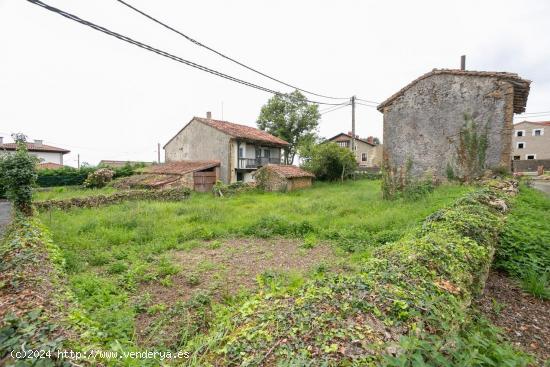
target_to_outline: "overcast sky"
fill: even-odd
[[[304,89],[339,97],[355,95],[361,98],[381,102],[414,79],[434,68],[458,68],[461,54],[467,54],[467,69],[515,72],[532,81],[527,112],[550,111],[550,1],[361,1],[277,0],[220,1],[126,0],[131,3],[206,44],[262,71]],[[71,150],[64,163],[76,166],[76,154],[80,152],[81,160],[93,164],[102,159],[155,161],[157,141],[163,145],[194,116],[204,116],[208,110],[217,118],[226,120],[254,126],[261,107],[271,95],[211,75],[138,48],[51,13],[24,0],[0,0],[0,137],[21,131],[33,139]],[[192,61],[246,80],[285,92],[290,89],[252,73],[218,57],[157,25],[113,0],[43,0],[49,4]],[[323,115],[320,125],[320,135],[326,137],[351,130],[351,108],[345,108]],[[362,136],[382,136],[382,114],[373,108],[357,106],[357,133]]]

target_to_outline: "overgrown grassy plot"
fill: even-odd
[[[495,267],[505,271],[514,277],[521,279],[523,289],[534,296],[545,299],[550,298],[550,199],[542,193],[526,186],[521,186],[521,193],[513,203],[513,208],[508,218],[506,229],[502,236],[500,245],[497,249],[495,263]]]
[[[205,194],[193,194],[190,199],[180,203],[134,202],[96,209],[76,209],[66,212],[54,210],[50,213],[42,213],[42,219],[53,231],[55,243],[62,248],[71,287],[91,319],[97,322],[105,336],[105,344],[117,340],[130,348],[136,345],[135,318],[145,313],[159,320],[164,316],[177,314],[182,317],[182,327],[178,332],[181,343],[208,327],[211,310],[225,307],[212,302],[209,294],[198,293],[192,297],[181,297],[181,302],[166,304],[156,303],[139,292],[145,284],[172,289],[173,283],[184,277],[191,284],[201,281],[200,274],[195,278],[171,257],[171,251],[188,251],[215,243],[214,239],[232,238],[241,236],[271,238],[282,236],[298,238],[295,246],[314,247],[318,241],[333,241],[346,250],[357,250],[360,258],[363,249],[399,238],[404,231],[417,224],[430,213],[447,204],[471,189],[459,186],[444,186],[419,201],[414,202],[400,201],[386,202],[382,200],[378,181],[357,181],[340,184],[317,184],[313,189],[285,194],[253,192],[222,199]],[[161,339],[147,339],[147,345],[171,346]],[[284,273],[282,283],[293,284],[292,276]],[[281,283],[280,278],[268,276],[267,283]],[[195,310],[187,316],[181,316],[184,310]],[[226,305],[236,302],[234,298],[224,300]],[[145,330],[143,335],[149,335],[154,330]],[[213,266],[205,260],[203,267]],[[174,340],[169,336],[164,340]]]

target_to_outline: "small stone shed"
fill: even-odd
[[[254,174],[254,178],[258,187],[262,188],[267,191],[290,191],[303,188],[310,187],[315,176],[315,175],[298,167],[290,165],[279,165],[269,164],[257,170]]]
[[[460,132],[464,125],[464,114],[470,115],[479,127],[487,131],[487,146],[485,163],[488,168],[504,167],[510,171],[511,165],[513,122],[513,114],[525,112],[531,81],[520,78],[517,74],[502,72],[476,71],[445,69],[435,69],[413,81],[379,105],[377,109],[384,114],[383,125],[384,157],[392,167],[405,167],[408,160],[412,161],[412,175],[418,177],[428,171],[432,172],[438,177],[445,177],[448,165],[457,165],[457,152],[460,140]]]
[[[167,183],[164,186],[184,186],[199,192],[206,192],[210,191],[215,183],[219,179],[220,161],[175,161],[162,164],[149,166],[143,171],[149,174],[158,175],[164,175],[174,179]]]

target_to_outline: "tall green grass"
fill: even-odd
[[[46,189],[40,189],[33,192],[33,201],[57,200],[70,199],[70,198],[91,196],[96,195],[105,195],[113,193],[119,190],[115,188],[111,187],[106,187],[98,189],[85,188],[78,186],[62,186],[58,187],[53,187]]]

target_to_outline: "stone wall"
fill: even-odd
[[[384,108],[384,152],[392,166],[405,166],[408,159],[413,161],[412,175],[419,176],[428,171],[432,171],[438,176],[444,177],[448,163],[456,166],[456,156],[459,143],[459,133],[464,124],[464,113],[470,114],[481,128],[487,124],[488,131],[488,148],[486,154],[486,167],[510,166],[513,108],[513,88],[510,83],[491,77],[478,77],[459,75],[439,74],[419,81],[390,105]]]
[[[537,172],[538,166],[543,166],[545,171],[550,171],[550,159],[538,159],[536,160],[518,160],[512,161],[513,171],[516,172]]]
[[[310,177],[296,177],[294,178],[289,178],[288,180],[288,184],[287,189],[288,191],[300,189],[310,187],[312,184],[312,178]]]
[[[230,154],[230,149],[235,150],[234,144],[230,148],[230,137],[219,131],[196,120],[193,120],[171,140],[165,146],[165,162],[184,160],[218,160],[221,162],[220,167],[220,179],[225,183],[229,183],[231,179],[231,160],[235,158],[235,154]]]

